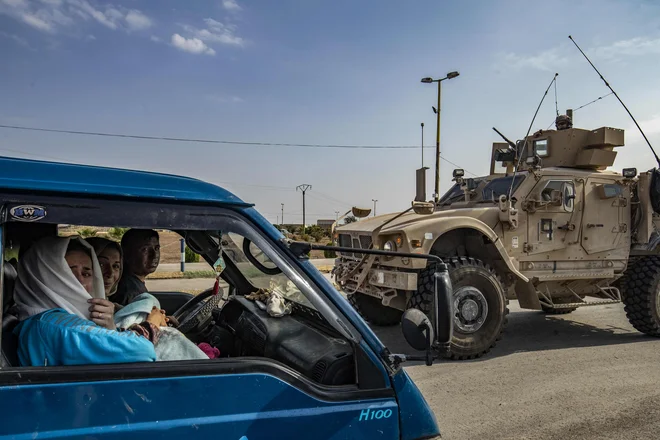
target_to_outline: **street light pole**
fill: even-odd
[[[302,233],[304,236],[305,232],[305,197],[306,191],[311,190],[312,186],[308,184],[303,184],[298,186],[297,185],[296,189],[301,191],[302,193],[302,204],[303,209],[302,218],[303,216]]]
[[[281,203],[281,226],[283,227],[284,222],[283,219],[283,211],[284,205],[285,204]]]
[[[372,199],[372,200],[374,204],[374,208],[373,215],[375,218],[376,214],[376,204],[378,200],[376,199]]]
[[[447,73],[446,77],[438,79],[434,79],[430,77],[425,77],[420,81],[424,83],[431,83],[438,82],[438,87],[437,108],[433,106],[433,110],[436,115],[436,161],[435,166],[436,170],[435,177],[434,200],[437,205],[439,198],[439,183],[440,161],[440,122],[441,100],[441,82],[447,79],[455,78],[459,76],[459,72],[455,71]]]

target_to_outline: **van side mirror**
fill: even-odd
[[[433,330],[433,326],[428,318],[423,312],[418,309],[409,309],[404,312],[401,323],[403,335],[409,345],[414,349],[420,351],[429,350],[435,339],[435,335]]]
[[[453,333],[453,291],[446,266],[442,262],[434,276],[434,303],[432,321],[422,312],[417,309],[407,309],[402,318],[402,331],[405,339],[412,348],[426,351],[425,361],[427,365],[432,365],[432,360],[438,356],[433,354],[433,349],[448,353]],[[413,355],[406,358],[413,360]]]

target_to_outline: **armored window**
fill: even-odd
[[[541,139],[539,140],[535,140],[534,143],[534,154],[540,157],[547,157],[548,155],[548,140],[546,139]]]

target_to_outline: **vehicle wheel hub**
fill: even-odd
[[[454,293],[454,308],[455,312],[454,319],[455,326],[464,333],[473,333],[479,330],[485,322],[488,314],[488,306],[485,298],[481,291],[474,287],[470,286],[465,286],[457,289]]]

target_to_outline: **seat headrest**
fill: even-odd
[[[17,270],[11,261],[10,262],[6,262],[3,266],[4,278],[5,281],[10,280],[10,281],[14,281],[17,279],[18,275]]]

